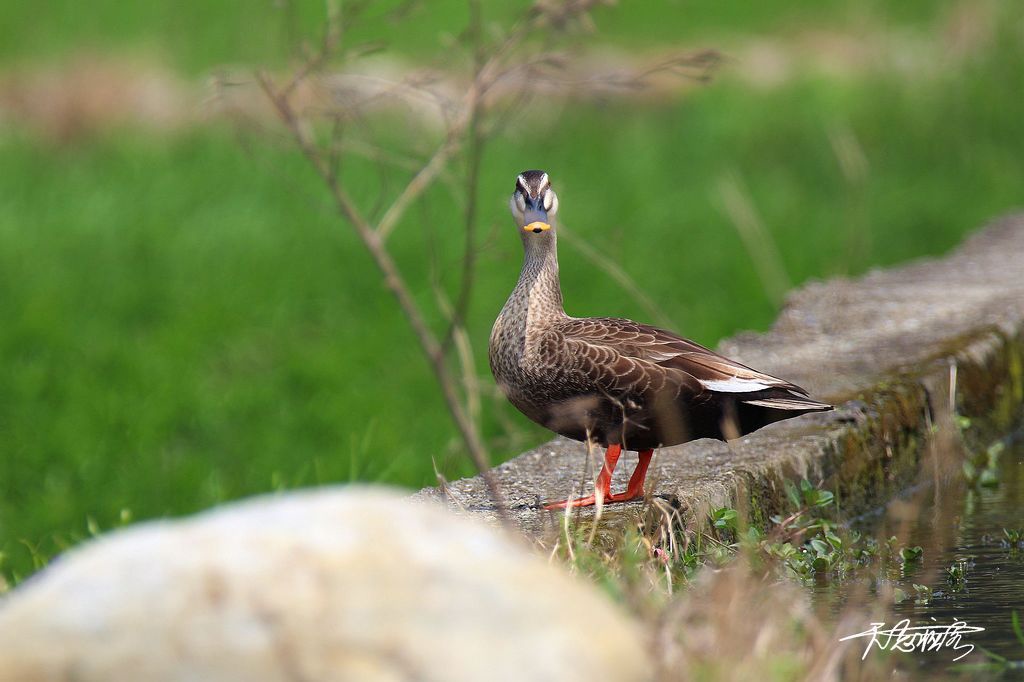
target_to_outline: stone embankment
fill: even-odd
[[[954,413],[970,419],[968,439],[977,446],[1008,432],[1020,419],[1024,385],[1024,213],[1000,219],[973,236],[947,257],[876,271],[859,278],[810,283],[792,294],[774,327],[766,334],[745,333],[720,344],[721,353],[805,387],[814,396],[837,404],[835,412],[809,415],[778,423],[730,443],[702,440],[658,451],[648,479],[648,494],[680,512],[689,526],[700,525],[710,509],[731,505],[748,510],[754,522],[765,519],[783,506],[783,479],[805,478],[834,490],[845,512],[862,511],[882,503],[916,476],[929,433]],[[515,524],[535,536],[559,530],[562,515],[541,510],[540,503],[579,494],[592,485],[594,461],[600,465],[602,452],[589,453],[583,444],[558,438],[493,469]],[[493,517],[495,508],[478,476],[450,483],[443,490],[427,489],[418,496],[447,499],[453,507]],[[603,509],[604,523],[614,523],[645,507],[642,501]],[[624,455],[613,482],[613,490],[624,489],[637,455]],[[582,520],[593,517],[593,509],[576,512]]]

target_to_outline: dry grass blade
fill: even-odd
[[[785,294],[791,287],[791,282],[786,272],[777,246],[755,209],[749,194],[736,174],[729,173],[718,180],[718,189],[724,208],[754,264],[765,290],[776,305],[781,304]]]
[[[678,327],[669,316],[647,295],[633,278],[611,258],[603,254],[584,239],[579,238],[563,224],[559,224],[559,236],[567,243],[577,250],[590,262],[608,275],[634,298],[647,314],[659,324],[668,328]]]

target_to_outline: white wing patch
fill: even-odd
[[[682,352],[667,350],[659,350],[648,348],[643,348],[643,358],[656,362],[663,362],[682,355]]]
[[[713,391],[732,393],[740,393],[753,392],[768,389],[781,384],[775,383],[766,383],[764,380],[735,377],[724,380],[705,380],[699,379],[700,383],[706,388]]]
[[[806,400],[779,398],[742,401],[746,404],[775,409],[790,410],[801,410],[808,411],[829,409],[831,406],[826,405],[810,399]]]

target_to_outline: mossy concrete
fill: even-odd
[[[806,387],[812,395],[837,404],[835,412],[808,415],[781,422],[729,443],[701,440],[658,451],[648,478],[648,500],[612,506],[603,511],[601,525],[613,527],[641,513],[675,513],[689,528],[703,524],[709,510],[723,506],[741,507],[756,524],[784,507],[783,480],[806,478],[835,492],[844,515],[875,508],[914,479],[936,423],[951,423],[952,411],[971,420],[966,436],[972,445],[981,445],[1013,429],[1024,413],[1024,213],[994,221],[946,257],[873,272],[856,279],[841,278],[809,284],[792,293],[774,327],[765,334],[745,333],[723,342],[718,350],[731,357]],[[544,511],[541,502],[586,493],[603,453],[559,437],[494,468],[513,522],[532,536],[559,529],[564,514]],[[426,488],[419,496],[446,499],[453,507],[494,518],[496,511],[479,476],[448,483],[444,489]],[[613,481],[613,489],[623,488],[637,458],[633,452],[624,455]],[[581,519],[593,518],[593,509],[574,511]]]

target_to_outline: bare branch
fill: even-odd
[[[507,522],[507,515],[503,497],[491,472],[486,451],[475,425],[468,417],[459,398],[457,389],[439,344],[424,319],[395,263],[377,233],[359,211],[331,172],[321,153],[301,126],[287,98],[279,95],[267,74],[257,73],[257,79],[297,144],[329,189],[338,212],[355,230],[383,276],[385,284],[397,300],[434,372],[447,406],[478,470],[485,482],[500,517]]]
[[[446,164],[459,145],[459,130],[451,130],[444,142],[408,184],[387,210],[379,222],[376,231],[382,241],[386,241],[388,237],[408,208],[433,182],[444,169]]]
[[[299,67],[285,86],[280,90],[279,95],[287,98],[309,74],[317,70],[325,63],[340,44],[342,37],[341,13],[337,0],[326,0],[327,12],[325,29],[320,48]]]
[[[475,271],[476,257],[477,212],[480,170],[486,138],[481,125],[483,87],[471,87],[467,102],[467,135],[469,143],[466,176],[464,223],[464,243],[460,289],[449,325],[441,341],[442,352],[446,352],[460,331],[464,333],[464,320],[468,308]],[[486,64],[482,32],[482,16],[479,0],[470,0],[470,24],[469,35],[472,45],[474,60],[474,79],[478,84]]]
[[[476,370],[472,345],[469,335],[464,325],[451,324],[450,328],[455,330],[453,334],[454,344],[459,362],[463,386],[466,397],[466,408],[469,415],[474,421],[479,418],[481,385]],[[454,319],[454,309],[435,277],[431,285],[439,308],[450,321]]]

